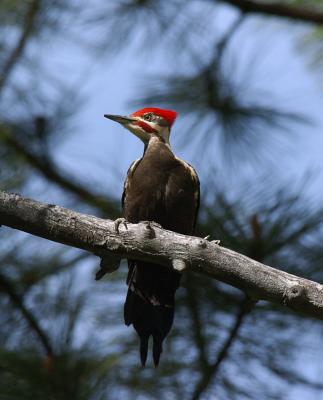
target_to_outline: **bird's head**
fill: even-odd
[[[129,116],[125,116],[105,114],[105,117],[119,123],[138,137],[146,144],[148,143],[151,138],[156,137],[158,138],[167,144],[169,143],[170,130],[176,118],[177,114],[175,111],[156,108],[144,108],[134,112]]]

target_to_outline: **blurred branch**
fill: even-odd
[[[220,63],[221,59],[226,47],[227,47],[231,40],[245,19],[245,14],[241,14],[237,19],[233,21],[233,22],[229,27],[227,31],[223,36],[219,42],[217,43],[216,50],[216,54],[214,58],[213,67]]]
[[[198,296],[195,290],[194,284],[194,280],[188,273],[187,280],[189,284],[185,291],[186,296],[186,301],[191,317],[191,330],[199,352],[199,369],[203,375],[208,369],[209,365],[207,355],[206,345],[206,341],[203,332],[203,323],[200,318],[198,306]]]
[[[255,302],[246,297],[240,304],[238,311],[236,315],[234,324],[231,329],[227,338],[222,347],[218,353],[216,361],[213,364],[209,365],[206,371],[202,376],[199,382],[198,382],[191,398],[193,400],[198,400],[203,393],[204,393],[211,381],[216,376],[220,366],[223,361],[228,357],[230,348],[237,338],[241,327],[243,322],[254,306]]]
[[[8,279],[1,275],[0,276],[0,291],[4,292],[8,295],[10,299],[17,309],[19,309],[22,315],[23,315],[30,327],[35,333],[39,339],[40,342],[43,347],[45,352],[49,359],[52,359],[54,352],[49,340],[47,336],[30,310],[28,310],[24,304],[23,299],[15,290],[13,286]]]
[[[238,253],[201,238],[183,235],[156,227],[152,230],[145,222],[137,224],[129,224],[121,227],[121,231],[117,233],[114,221],[102,219],[92,216],[75,212],[68,209],[24,198],[16,194],[9,194],[5,192],[0,192],[0,224],[64,244],[86,250],[98,255],[106,260],[112,256],[113,261],[117,258],[135,259],[159,264],[182,271],[189,268],[196,272],[205,274],[214,279],[222,281],[243,291],[253,300],[265,300],[285,306],[308,317],[323,320],[323,285],[276,269],[258,262]]]
[[[308,8],[303,7],[284,4],[277,2],[260,2],[252,0],[219,0],[223,3],[226,3],[238,8],[245,13],[257,13],[279,17],[306,22],[318,24],[323,24],[323,12],[316,10],[312,10]]]
[[[239,304],[238,312],[236,314],[234,318],[234,323],[222,347],[219,351],[215,362],[209,366],[197,384],[192,396],[192,400],[197,400],[206,390],[211,382],[218,374],[220,366],[225,359],[228,358],[230,349],[237,339],[241,328],[246,318],[252,311],[256,303],[246,296]],[[251,217],[250,222],[252,233],[252,239],[249,252],[250,257],[258,261],[262,261],[264,257],[262,250],[264,246],[261,246],[262,239],[262,226],[260,225],[258,215],[256,213]]]
[[[2,70],[0,73],[0,94],[3,89],[14,67],[19,60],[22,55],[28,40],[31,35],[33,31],[36,18],[41,4],[41,0],[33,0],[30,5],[26,13],[24,27],[18,40],[13,50],[10,54],[8,58],[5,62]]]
[[[31,151],[23,144],[14,137],[14,136],[2,131],[1,133],[6,143],[19,154],[34,168],[42,175],[46,178],[62,188],[72,193],[85,202],[99,209],[111,218],[117,217],[120,213],[114,202],[108,199],[104,196],[93,192],[78,183],[73,182],[72,178],[66,178],[62,173],[58,171],[56,167],[50,159],[38,156]]]
[[[291,128],[297,124],[308,124],[312,121],[303,114],[286,110],[278,106],[276,102],[269,103],[270,95],[261,96],[267,100],[259,102],[259,90],[253,87],[251,79],[253,75],[249,70],[241,74],[233,64],[224,65],[224,51],[229,39],[243,21],[242,17],[234,21],[228,32],[228,36],[224,36],[222,43],[218,42],[220,47],[216,47],[210,60],[196,71],[185,75],[177,73],[152,77],[141,86],[145,88],[143,97],[133,103],[136,104],[158,104],[173,108],[186,115],[192,115],[191,110],[195,110],[194,116],[187,121],[187,132],[191,137],[189,143],[194,143],[204,153],[203,143],[208,142],[207,151],[211,151],[212,147],[220,144],[222,148],[223,159],[232,164],[237,159],[243,159],[251,162],[256,160],[261,161],[271,153],[264,151],[270,142],[276,145],[283,136],[294,132]],[[200,135],[194,134],[198,126]],[[263,134],[269,129],[270,135]],[[188,144],[187,139],[182,144]],[[276,135],[277,140],[273,140]]]
[[[14,266],[15,270],[21,270],[19,282],[15,282],[15,289],[19,287],[19,291],[23,297],[35,285],[54,274],[58,274],[70,269],[80,262],[85,260],[91,255],[86,252],[82,252],[71,258],[65,261],[61,256],[63,253],[61,249],[59,251],[59,255],[54,254],[50,257],[39,256],[39,254],[33,257],[32,256],[28,257],[28,262],[19,252],[20,249],[29,245],[23,241],[17,244],[13,249],[0,258],[0,264],[3,265]],[[47,266],[39,270],[39,265],[45,265]]]

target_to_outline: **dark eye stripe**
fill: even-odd
[[[154,119],[154,115],[151,113],[145,113],[147,114],[143,114],[145,115],[143,116],[145,120],[150,121],[152,121]]]
[[[143,119],[144,119],[149,122],[154,122],[161,126],[169,126],[169,123],[162,117],[153,113],[147,113],[143,115]]]

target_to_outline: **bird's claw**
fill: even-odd
[[[125,218],[119,218],[114,221],[115,230],[119,235],[119,227],[122,223],[127,230],[128,230],[127,221]]]

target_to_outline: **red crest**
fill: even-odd
[[[134,112],[130,115],[139,117],[145,114],[150,112],[155,114],[158,115],[163,118],[168,122],[170,126],[172,126],[177,116],[177,112],[176,112],[172,110],[167,110],[159,108],[149,108],[147,107]]]

